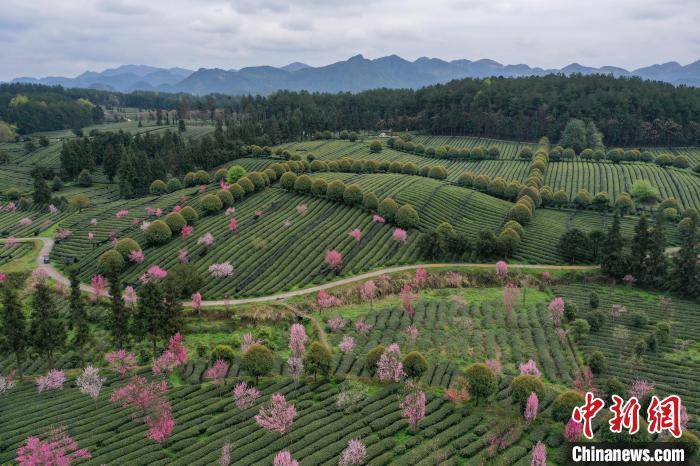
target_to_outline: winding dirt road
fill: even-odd
[[[427,269],[432,268],[470,268],[493,269],[495,264],[481,263],[432,263],[428,264],[415,264],[381,268],[373,271],[306,288],[257,297],[223,300],[206,300],[201,303],[202,307],[209,307],[231,305],[237,305],[278,301],[314,293],[320,291],[361,281],[386,274],[416,269],[421,266]],[[37,267],[45,270],[50,277],[60,283],[68,286],[70,281],[63,273],[52,265],[43,263],[43,257],[49,255],[54,245],[54,239],[43,237],[32,237],[28,238],[16,238],[21,242],[34,241],[39,240],[44,242],[37,258]],[[520,264],[509,264],[509,268],[514,269],[570,270],[583,271],[597,269],[598,266],[564,265]],[[90,293],[94,289],[89,285],[81,283],[81,290]],[[191,301],[183,301],[184,306],[191,307]]]

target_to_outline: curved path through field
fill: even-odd
[[[280,301],[317,292],[323,290],[345,285],[386,274],[416,269],[421,266],[425,268],[470,268],[493,269],[495,264],[485,263],[432,263],[428,264],[416,264],[388,267],[383,268],[361,274],[306,288],[257,297],[223,300],[208,300],[202,301],[202,307],[236,305]],[[70,281],[63,273],[51,264],[44,264],[43,257],[49,255],[54,245],[54,239],[45,237],[32,237],[28,238],[16,238],[21,242],[34,241],[38,240],[43,241],[43,245],[37,257],[37,267],[46,271],[49,277],[62,284],[69,285]],[[581,271],[597,269],[599,266],[567,265],[519,264],[509,264],[509,268],[514,269],[570,270],[576,270]],[[93,288],[86,284],[81,284],[81,291],[92,292]],[[192,302],[184,301],[183,305],[190,307]]]

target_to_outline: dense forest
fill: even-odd
[[[533,141],[544,135],[556,141],[571,118],[594,122],[604,136],[604,143],[609,146],[662,145],[696,145],[700,143],[700,89],[632,78],[617,78],[599,75],[551,75],[543,77],[464,79],[416,90],[377,89],[354,94],[349,93],[329,94],[281,91],[267,97],[212,95],[198,97],[181,94],[138,92],[127,94],[89,90],[51,88],[40,86],[0,85],[0,118],[15,124],[24,132],[40,129],[74,127],[54,114],[69,105],[79,106],[81,97],[95,104],[92,113],[96,113],[98,106],[114,106],[176,110],[181,118],[186,118],[191,109],[228,119],[246,120],[260,126],[273,142],[302,138],[317,131],[361,130],[374,129],[415,130],[444,135],[469,135]],[[28,96],[29,103],[18,106],[12,103],[17,94]],[[49,117],[42,114],[40,102],[47,102],[54,111]]]

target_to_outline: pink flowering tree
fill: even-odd
[[[214,244],[215,240],[214,236],[210,233],[208,232],[198,238],[197,243],[198,244],[203,245],[208,248],[212,246]]]
[[[19,221],[19,225],[23,227],[27,227],[32,225],[33,222],[31,218],[27,217],[24,217]]]
[[[167,275],[167,271],[156,265],[152,265],[154,266],[149,267],[147,271],[139,277],[139,281],[144,285],[152,280],[156,281],[164,279]]]
[[[255,344],[259,344],[263,343],[259,340],[255,339],[251,333],[247,333],[245,334],[244,334],[242,339],[241,348],[240,348],[242,353],[247,353],[248,349],[253,345]]]
[[[523,415],[525,420],[529,424],[536,418],[538,414],[539,400],[535,392],[531,392],[527,400]]]
[[[192,302],[192,309],[199,315],[200,311],[202,307],[202,297],[201,293],[198,291],[191,296]]]
[[[324,290],[320,290],[317,296],[316,301],[319,308],[324,309],[333,307],[340,306],[342,303],[340,299],[328,293]]]
[[[122,378],[137,367],[136,361],[136,357],[133,353],[129,353],[124,349],[120,349],[113,352],[109,352],[104,355],[109,365],[110,370],[120,375]]]
[[[365,301],[369,301],[370,305],[370,309],[372,309],[373,301],[376,296],[376,292],[377,288],[375,282],[372,280],[370,280],[360,285],[360,295],[361,299]]]
[[[622,279],[622,280],[627,286],[631,286],[635,284],[637,280],[633,275],[630,274],[626,274]]]
[[[407,232],[403,229],[399,228],[395,228],[392,235],[392,240],[396,241],[397,243],[404,244],[407,242],[408,238]]]
[[[541,377],[541,373],[537,366],[536,362],[530,358],[526,363],[520,364],[519,369],[521,375],[533,375],[537,377]]]
[[[384,224],[385,222],[385,218],[379,215],[375,214],[372,217],[372,221],[375,223],[380,224]]]
[[[642,404],[646,400],[649,395],[653,392],[654,388],[654,384],[646,380],[640,379],[634,381],[629,389],[629,397],[636,397]]]
[[[39,393],[50,390],[61,390],[63,386],[66,381],[66,375],[62,370],[52,369],[44,376],[37,377],[36,383],[37,387]]]
[[[291,453],[287,449],[282,451],[278,452],[275,456],[273,460],[273,466],[299,466],[299,462],[292,457]]]
[[[234,399],[234,403],[238,409],[243,410],[252,407],[256,400],[260,397],[260,393],[258,389],[254,387],[248,387],[245,382],[241,382],[234,386],[234,389],[232,393]]]
[[[418,386],[411,382],[406,385],[407,392],[403,400],[400,404],[400,408],[402,409],[402,416],[407,419],[413,431],[416,432],[418,424],[425,416],[426,397],[424,392],[418,388]]]
[[[190,236],[193,232],[194,228],[190,225],[187,225],[183,227],[180,232],[181,237],[186,238]]]
[[[27,438],[24,444],[18,449],[16,461],[21,466],[38,466],[42,465],[61,466],[68,465],[76,460],[92,458],[88,450],[79,448],[77,442],[62,428],[52,430],[43,436],[44,440],[38,437],[31,436]]]
[[[377,369],[376,374],[380,381],[385,382],[399,382],[406,376],[401,359],[401,352],[398,344],[392,343],[385,349],[377,363]]]
[[[426,283],[428,278],[428,274],[425,268],[421,265],[416,270],[414,278],[413,283],[416,287],[420,287]]]
[[[0,373],[0,396],[4,395],[7,391],[11,390],[16,387],[16,382],[14,374],[14,371],[11,370],[6,377]]]
[[[413,294],[412,289],[410,284],[405,284],[402,288],[400,292],[400,297],[404,311],[412,318],[414,316],[415,312],[413,305],[413,300],[415,299],[415,295]]]
[[[304,369],[303,362],[303,356],[305,352],[305,345],[308,339],[304,326],[298,323],[291,325],[290,332],[289,347],[291,355],[288,359],[287,362],[291,374],[295,381],[298,381],[302,374]]]
[[[120,210],[116,212],[115,217],[118,218],[123,218],[127,216],[128,216],[129,212],[128,210]]]
[[[187,361],[187,351],[183,343],[181,334],[178,332],[170,338],[167,348],[163,352],[152,364],[152,372],[157,375],[163,373],[170,373]]]
[[[107,296],[107,284],[105,278],[101,275],[96,275],[92,277],[91,282],[92,291],[91,298],[92,301],[99,301]]]
[[[360,466],[365,464],[367,460],[367,452],[364,443],[359,439],[351,439],[346,447],[340,455],[339,466]]]
[[[134,250],[132,251],[131,251],[128,257],[130,262],[137,263],[143,263],[145,259],[145,255],[142,250]]]
[[[99,376],[99,369],[92,366],[87,366],[83,371],[76,379],[76,384],[79,388],[80,392],[89,396],[96,401],[99,397],[103,385],[106,380],[106,378]]]
[[[410,344],[414,344],[417,339],[419,332],[416,326],[412,324],[412,325],[409,326],[404,330],[407,336],[407,339]]]
[[[125,408],[135,409],[131,416],[135,420],[142,419],[148,428],[146,437],[160,444],[169,438],[175,425],[175,421],[172,414],[172,406],[166,397],[167,393],[167,382],[163,380],[159,381],[149,381],[139,376],[133,376],[127,385],[117,388],[112,394],[110,401],[118,404]]]
[[[342,329],[347,325],[347,321],[340,316],[338,315],[337,315],[330,319],[326,322],[328,326],[332,332],[336,332]]]
[[[236,218],[231,218],[228,225],[229,231],[233,232],[231,233],[236,233],[238,228],[238,223]]]
[[[137,303],[138,297],[135,290],[132,286],[127,286],[123,293],[122,298],[126,306],[133,307]]]
[[[569,419],[569,420],[565,426],[564,433],[565,438],[569,442],[574,442],[579,440],[583,432],[583,423],[574,421],[573,419]]]
[[[626,311],[626,307],[624,305],[620,304],[613,304],[611,310],[611,316],[613,320],[618,318],[623,315]]]
[[[349,235],[354,238],[356,242],[359,242],[361,240],[362,234],[361,230],[357,228],[356,228],[350,232]]]
[[[518,298],[520,294],[520,289],[514,284],[510,283],[504,286],[503,293],[503,305],[507,315],[511,314],[514,308]]]
[[[296,415],[296,409],[294,405],[287,402],[284,395],[280,393],[273,394],[269,403],[261,406],[259,412],[255,417],[256,423],[262,428],[271,432],[276,432],[283,435],[289,431]]]
[[[339,348],[342,353],[347,354],[352,352],[355,347],[355,340],[353,337],[345,335],[339,345]]]
[[[208,380],[212,381],[213,385],[220,387],[223,383],[224,379],[228,372],[229,366],[227,362],[221,359],[217,359],[212,366],[205,371],[204,378]]]
[[[210,274],[213,278],[223,278],[230,277],[233,273],[233,266],[228,262],[221,263],[211,264],[208,269]]]
[[[508,266],[506,262],[504,261],[498,261],[495,266],[495,270],[498,277],[502,280],[506,278],[508,271]]]
[[[59,228],[61,229],[57,229],[55,235],[56,239],[60,241],[63,240],[67,239],[72,235],[72,231],[68,229],[64,228]]]
[[[228,441],[222,447],[220,456],[218,462],[219,466],[229,466],[231,462],[231,449],[232,445]]]
[[[565,304],[563,298],[559,297],[556,297],[549,303],[548,308],[552,317],[552,321],[556,327],[560,327],[562,318],[564,314],[565,310]]]
[[[372,325],[365,322],[363,317],[359,317],[357,321],[355,323],[355,328],[358,333],[362,334],[366,334],[370,331],[373,326]]]
[[[185,264],[189,262],[189,254],[187,250],[188,249],[180,249],[178,253],[178,260],[181,264]]]
[[[535,446],[532,450],[531,461],[530,466],[547,466],[547,451],[545,445],[539,440]]]
[[[296,207],[297,212],[301,215],[306,215],[308,211],[308,205],[304,203],[300,204]]]
[[[502,365],[499,359],[489,359],[484,362],[484,363],[494,374],[498,376],[502,373]]]
[[[328,268],[337,272],[342,268],[342,254],[336,250],[326,251],[324,262]]]

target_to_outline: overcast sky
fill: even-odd
[[[685,65],[700,58],[700,0],[279,0],[0,0],[0,81],[20,76],[74,76],[85,70],[99,71],[122,64],[145,64],[164,67],[179,66],[188,68],[215,67],[226,69],[265,64],[280,66],[296,60],[315,66],[342,60],[359,53],[370,59],[395,53],[410,60],[425,56],[447,59],[471,59],[490,58],[505,64],[525,63],[534,66],[558,68],[575,61],[588,66],[618,65],[629,69],[673,60]]]

